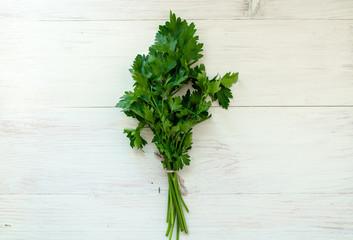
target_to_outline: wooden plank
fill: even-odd
[[[270,239],[324,239],[347,239],[353,232],[353,222],[351,217],[353,199],[352,194],[318,194],[304,194],[275,195],[267,194],[253,195],[222,194],[218,195],[194,195],[185,197],[191,210],[190,214],[186,214],[186,220],[190,231],[186,239],[232,239],[236,238],[257,240]],[[104,239],[142,239],[162,239],[166,228],[165,218],[166,208],[166,194],[156,194],[148,196],[142,195],[29,195],[0,195],[0,208],[2,215],[0,233],[3,238],[11,240],[28,238],[42,240],[83,238],[88,239],[96,239],[100,236],[104,236]],[[182,238],[186,238],[183,233]]]
[[[353,105],[353,55],[351,43],[353,39],[352,31],[353,21],[263,21],[245,20],[243,21],[196,21],[201,41],[205,43],[204,62],[210,75],[221,74],[231,70],[240,72],[240,81],[234,88],[236,100],[230,104],[234,106],[333,105]],[[132,82],[128,69],[137,53],[145,53],[154,37],[158,25],[164,21],[102,22],[8,22],[1,22],[0,35],[4,36],[0,41],[0,107],[37,107],[54,106],[59,107],[82,106],[113,106],[125,90],[131,88]]]
[[[291,0],[287,1],[279,0],[249,0],[249,2],[257,2],[257,8],[253,12],[254,6],[251,10],[249,7],[249,14],[256,18],[267,19],[352,19],[353,15],[353,2],[349,0],[338,1],[326,0],[313,0],[309,1],[301,0]]]
[[[120,1],[108,0],[103,2],[98,0],[63,0],[59,1],[39,0],[2,0],[0,3],[0,18],[5,19],[48,20],[133,20],[168,19],[169,10],[172,10],[183,17],[190,19],[247,19],[251,18],[270,19],[352,19],[353,13],[353,3],[349,0],[334,1],[330,0],[313,0],[309,2],[304,0],[292,0],[288,1],[274,0],[220,0],[216,1],[202,0],[192,1],[182,0],[178,1],[166,0],[155,0],[151,1],[135,0],[118,0]]]
[[[191,153],[192,159],[191,166],[184,169],[181,173],[191,194],[223,194],[242,193],[247,194],[274,193],[290,193],[294,194],[315,193],[353,193],[353,187],[353,123],[353,115],[352,108],[279,108],[232,108],[227,111],[217,108],[211,108],[214,117],[194,128],[194,144]],[[153,195],[161,188],[162,194],[167,191],[166,175],[157,157],[153,154],[156,149],[151,143],[145,147],[145,153],[131,149],[122,129],[134,127],[136,123],[114,108],[85,109],[2,110],[0,118],[0,163],[7,168],[0,168],[0,194],[34,193],[77,194],[95,193],[134,194]],[[148,131],[143,134],[150,143],[152,136]]]
[[[167,19],[169,16],[169,11],[172,10],[177,13],[183,14],[183,17],[199,19],[231,19],[235,17],[244,15],[247,10],[247,4],[239,0],[236,1],[222,0],[215,2],[207,0],[188,1],[186,0],[177,1],[167,0],[166,1],[160,0],[145,1],[141,0],[118,0],[120,1],[109,0],[104,2],[95,0],[68,0],[54,1],[44,0],[17,1],[6,0],[1,1],[0,16],[6,19],[50,20],[134,20]]]

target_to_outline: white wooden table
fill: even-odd
[[[180,172],[190,192],[185,199],[191,211],[186,217],[190,232],[189,236],[181,235],[181,239],[197,240],[218,239],[270,240],[276,239],[315,240],[327,239],[344,240],[353,239],[353,0],[268,0],[264,1],[236,0],[179,0],[105,0],[0,0],[0,239],[8,240],[33,239],[37,240],[164,239],[167,192],[166,174],[154,155],[155,147],[151,144],[146,147],[145,153],[131,149],[122,129],[137,124],[113,107],[125,90],[131,88],[132,80],[128,70],[136,54],[145,52],[152,43],[159,24],[163,24],[168,17],[170,8],[179,16],[195,23],[201,40],[205,43],[203,60],[210,75],[232,71],[240,71],[240,81],[233,89],[235,97],[228,112],[216,106],[211,108],[212,119],[195,127],[191,166]]]

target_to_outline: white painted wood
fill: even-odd
[[[264,193],[273,194],[342,193],[349,194],[353,193],[353,112],[351,108],[275,108],[232,108],[227,111],[220,108],[211,108],[213,117],[208,121],[201,124],[194,129],[194,144],[191,153],[192,159],[191,166],[181,171],[191,194],[257,194]],[[131,194],[154,195],[160,186],[162,193],[166,192],[166,176],[159,161],[153,153],[157,149],[150,143],[145,149],[145,153],[130,148],[128,139],[122,134],[123,128],[132,128],[137,124],[123,115],[117,108],[87,109],[15,110],[2,110],[0,118],[0,142],[1,164],[7,168],[0,168],[0,193],[5,194],[36,193],[85,194],[89,193],[110,194]],[[147,130],[145,135],[150,142],[152,137]]]
[[[180,172],[190,192],[185,199],[191,211],[187,216],[190,234],[180,238],[192,240],[224,239],[269,240],[347,240],[353,237],[353,96],[353,53],[352,49],[353,1],[347,0],[288,0],[196,0],[192,1],[92,0],[1,0],[0,7],[0,239],[13,240],[34,239],[38,240],[117,239],[164,239],[167,185],[165,173],[154,155],[155,147],[150,143],[145,149],[145,153],[130,149],[127,138],[122,134],[123,127],[132,127],[136,124],[114,108],[106,108],[114,105],[123,92],[131,87],[132,81],[128,69],[135,55],[146,52],[159,25],[164,23],[171,9],[183,18],[195,21],[201,41],[205,43],[204,62],[210,75],[232,71],[240,71],[240,82],[233,88],[236,99],[228,111],[212,107],[213,118],[195,128],[191,166]],[[145,131],[146,139],[151,140],[152,135]]]
[[[43,20],[138,20],[165,19],[169,17],[169,10],[182,14],[186,17],[197,19],[230,19],[244,15],[248,5],[246,2],[238,0],[234,1],[224,0],[213,1],[207,0],[202,0],[190,1],[184,0],[180,1],[166,0],[154,0],[150,1],[138,0],[120,0],[116,1],[112,0],[103,1],[95,0],[65,0],[57,1],[43,0],[17,1],[5,0],[0,2],[0,17],[14,19]]]
[[[167,19],[170,9],[186,18],[193,19],[246,19],[250,18],[271,19],[352,19],[353,14],[353,2],[349,0],[289,0],[285,1],[281,0],[219,0],[215,1],[207,0],[198,0],[194,1],[182,0],[178,1],[168,0],[155,0],[151,1],[137,0],[108,0],[104,1],[94,0],[62,0],[58,1],[46,0],[2,0],[0,3],[0,18],[7,19],[48,20],[131,20]]]
[[[353,222],[351,216],[353,210],[351,194],[342,195],[330,194],[267,194],[251,195],[235,194],[205,195],[200,194],[185,197],[191,211],[186,216],[190,232],[187,236],[181,234],[181,239],[197,240],[202,239],[241,239],[262,240],[279,239],[294,240],[325,239],[345,240],[351,237],[353,230]],[[164,235],[166,228],[165,218],[166,208],[166,194],[156,192],[152,195],[123,195],[119,194],[109,195],[14,195],[0,196],[0,210],[2,214],[0,232],[2,238],[11,240],[24,239],[53,240],[67,239],[71,240],[82,239],[91,240],[101,238],[108,240],[113,239],[166,239]]]
[[[217,237],[224,239],[244,238],[249,239],[346,239],[352,235],[353,188],[352,173],[353,169],[352,148],[353,113],[350,108],[232,108],[228,111],[212,107],[213,118],[195,128],[194,147],[192,151],[192,165],[181,172],[190,193],[184,198],[192,212],[186,216],[191,233],[185,239],[213,239]],[[0,210],[1,214],[0,233],[4,239],[76,239],[80,238],[93,239],[103,235],[105,239],[134,239],[143,237],[147,239],[163,239],[167,184],[165,174],[153,154],[154,146],[148,145],[144,152],[130,150],[127,139],[121,132],[123,127],[133,127],[135,123],[113,108],[72,109],[2,110],[0,118],[0,151],[2,155],[0,173]]]
[[[347,0],[309,0],[311,1],[302,0],[249,0],[249,2],[253,1],[258,2],[257,11],[252,16],[256,18],[265,19],[322,19],[352,19],[353,15],[353,1]]]
[[[152,43],[159,24],[164,21],[90,22],[13,22],[2,21],[0,31],[1,40],[0,49],[0,107],[49,107],[90,106],[114,106],[124,91],[132,87],[132,80],[128,69],[137,53],[145,53]],[[278,21],[247,20],[239,21],[208,21],[195,21],[201,41],[205,43],[204,62],[210,75],[232,71],[240,71],[240,81],[234,88],[235,101],[231,102],[232,106],[334,105],[353,105],[353,68],[352,45],[353,35],[352,31],[353,21],[298,21],[294,20]]]

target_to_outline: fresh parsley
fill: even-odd
[[[142,149],[147,142],[141,135],[142,129],[147,128],[151,130],[154,136],[152,141],[156,146],[162,159],[162,163],[167,172],[169,184],[167,218],[168,226],[166,235],[171,239],[173,230],[176,224],[176,235],[178,240],[180,231],[188,232],[182,207],[189,211],[181,195],[178,179],[177,171],[190,164],[190,157],[188,153],[192,146],[192,130],[195,125],[211,117],[208,111],[214,101],[218,101],[221,107],[228,108],[232,94],[230,88],[238,79],[238,73],[227,73],[222,77],[216,76],[210,79],[206,74],[205,65],[195,65],[202,56],[203,44],[198,42],[199,37],[194,35],[196,31],[194,23],[188,24],[184,19],[183,21],[170,11],[170,21],[160,26],[155,38],[155,43],[150,47],[148,55],[137,55],[130,70],[134,79],[133,90],[125,92],[117,105],[127,116],[137,119],[139,125],[134,129],[123,129],[130,141],[130,146]],[[177,94],[182,87],[189,88],[183,96]]]

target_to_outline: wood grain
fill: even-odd
[[[209,75],[231,71],[240,71],[240,82],[233,88],[235,97],[228,112],[216,106],[211,108],[213,118],[195,127],[191,166],[180,172],[189,190],[185,199],[192,213],[186,215],[190,234],[180,238],[192,240],[236,239],[255,240],[347,240],[353,237],[353,46],[353,1],[349,0],[217,0],[182,0],[178,1],[166,0],[103,0],[1,0],[0,6],[0,239],[13,240],[34,239],[38,240],[117,239],[164,239],[167,189],[166,174],[154,153],[155,147],[150,143],[143,152],[130,149],[127,138],[122,134],[122,128],[133,127],[137,124],[113,107],[125,90],[131,88],[132,82],[128,69],[137,53],[145,53],[152,43],[159,24],[163,24],[172,9],[178,16],[195,22],[201,42],[205,43],[204,59]],[[147,130],[144,135],[149,142],[152,136]]]
[[[352,46],[353,34],[352,29],[353,21],[281,21],[264,20],[224,21],[210,21],[195,21],[201,41],[205,43],[203,62],[211,76],[218,73],[223,74],[228,71],[240,71],[240,81],[234,88],[236,100],[231,103],[232,106],[260,106],[353,105],[353,50]],[[136,54],[146,52],[149,45],[153,43],[154,35],[161,21],[95,22],[6,22],[2,21],[0,31],[1,38],[0,57],[0,107],[47,107],[114,106],[124,91],[132,87],[132,80],[128,70]]]
[[[117,1],[111,0],[102,1],[96,0],[63,0],[59,1],[41,0],[2,0],[0,3],[0,18],[7,19],[46,20],[53,20],[57,21],[64,20],[110,20],[137,20],[168,19],[169,10],[172,10],[184,18],[193,19],[247,19],[251,18],[266,19],[353,19],[353,2],[349,0],[341,0],[337,1],[327,0],[313,0],[309,1],[301,0],[261,0],[219,0],[215,1],[203,0],[190,1],[186,0],[175,1],[169,0],[154,0],[150,1],[136,0],[121,0]]]
[[[190,194],[225,194],[238,193],[247,194],[270,193],[293,194],[316,193],[353,193],[353,112],[350,108],[232,108],[227,111],[220,108],[211,108],[212,118],[194,129],[194,144],[191,152],[192,164],[180,173],[186,179]],[[145,153],[130,148],[127,138],[122,133],[123,128],[135,128],[136,122],[126,118],[117,108],[88,109],[14,110],[2,111],[0,119],[1,135],[0,142],[1,162],[6,168],[0,168],[0,193],[7,194],[31,193],[70,194],[92,193],[139,194],[147,195],[154,194],[160,186],[163,193],[167,191],[165,174],[159,161],[153,153],[157,149],[150,143],[145,149]],[[144,134],[149,142],[153,138],[147,130]]]
[[[228,240],[236,238],[258,240],[269,239],[327,239],[344,240],[349,239],[353,230],[353,223],[351,215],[353,209],[352,202],[352,195],[321,194],[295,195],[272,195],[266,194],[252,195],[224,194],[214,195],[200,195],[186,196],[186,200],[191,210],[186,216],[190,232],[187,236],[181,234],[181,239],[211,239],[220,238]],[[18,239],[58,240],[63,238],[73,240],[82,238],[92,240],[104,236],[104,239],[164,239],[163,235],[166,228],[165,218],[166,208],[166,194],[155,192],[154,195],[84,195],[22,195],[0,196],[0,210],[2,214],[0,232],[1,236],[5,239],[13,240]]]

